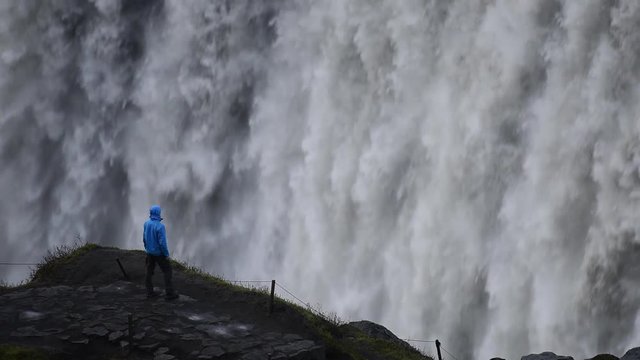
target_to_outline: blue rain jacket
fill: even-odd
[[[167,245],[166,232],[165,226],[161,223],[162,219],[161,214],[161,207],[155,205],[150,208],[150,219],[145,222],[143,232],[143,241],[146,253],[152,255],[169,257],[169,253]]]

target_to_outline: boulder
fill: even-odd
[[[301,340],[298,341],[279,346],[274,347],[274,349],[277,353],[281,353],[287,355],[287,359],[304,360],[321,360],[325,359],[325,351],[324,347],[320,345],[316,345],[313,341],[309,340]]]
[[[573,360],[573,358],[569,356],[557,355],[555,353],[551,352],[542,352],[544,353],[537,354],[533,354],[527,355],[522,357],[521,360]]]
[[[629,350],[624,354],[620,360],[640,360],[640,347],[636,347]]]
[[[586,360],[618,360],[620,359],[616,356],[609,354],[600,354]]]
[[[380,339],[389,341],[408,348],[412,348],[409,344],[399,338],[384,326],[375,323],[370,321],[362,321],[352,322],[347,325],[357,328],[362,331],[369,336],[376,339]]]

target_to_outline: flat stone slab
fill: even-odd
[[[181,340],[190,341],[199,341],[203,339],[204,337],[203,335],[196,333],[190,333],[182,335],[180,337]]]
[[[24,311],[19,314],[19,318],[20,320],[31,321],[35,321],[40,320],[46,317],[46,314],[42,313],[43,312],[29,311]]]
[[[101,337],[105,336],[110,332],[103,326],[96,326],[94,327],[88,327],[83,329],[82,333],[86,335],[93,336],[97,336]]]
[[[120,339],[124,336],[124,332],[120,331],[115,331],[111,333],[108,338],[110,342],[116,341]]]
[[[97,312],[105,310],[117,310],[118,308],[114,306],[106,305],[93,305],[88,308],[88,311],[93,312]]]
[[[219,357],[225,354],[225,352],[221,347],[217,346],[212,346],[204,348],[201,352],[201,356],[202,355],[206,356]]]
[[[154,355],[158,355],[166,353],[170,350],[169,349],[168,347],[159,347],[154,353]]]
[[[0,321],[7,323],[17,322],[13,331],[7,330],[6,337],[24,338],[20,341],[37,342],[46,337],[47,345],[55,347],[56,340],[62,347],[92,345],[93,339],[102,344],[111,344],[118,353],[127,348],[137,349],[153,355],[153,360],[172,360],[178,357],[172,353],[183,354],[180,359],[217,359],[224,356],[236,359],[275,359],[278,355],[285,359],[315,359],[313,352],[324,348],[297,334],[277,332],[263,332],[253,324],[239,322],[226,315],[214,312],[208,303],[184,296],[173,302],[146,299],[144,286],[120,281],[101,287],[87,286],[74,287],[62,286],[21,290],[0,296]],[[129,343],[129,315],[133,315],[133,343]]]
[[[176,359],[175,356],[168,354],[159,354],[161,355],[156,355],[154,358],[154,360],[171,360]]]
[[[34,291],[31,289],[26,289],[28,290],[23,290],[14,292],[0,296],[0,300],[4,303],[9,300],[12,300],[21,299],[34,297],[33,296]]]
[[[283,353],[287,355],[289,359],[311,359],[315,359],[319,360],[324,359],[324,348],[316,344],[310,340],[302,340],[280,346],[273,347],[276,352]]]
[[[70,292],[73,288],[72,288],[68,286],[53,286],[55,287],[51,287],[39,289],[37,295],[43,297],[53,297],[61,295],[61,294]]]
[[[79,339],[71,340],[69,341],[73,344],[81,344],[85,345],[89,343],[89,339],[85,338],[83,339]]]
[[[153,351],[158,348],[161,344],[159,342],[155,342],[153,343],[139,346],[140,349],[146,351]]]
[[[114,323],[110,322],[108,323],[104,323],[104,327],[105,327],[110,331],[123,331],[127,329],[128,328],[128,324],[124,323]]]
[[[252,348],[261,346],[265,344],[270,342],[269,341],[261,340],[249,340],[247,341],[241,341],[234,343],[229,343],[224,345],[224,347],[228,353],[239,353]]]
[[[10,335],[12,337],[38,337],[47,336],[60,332],[49,332],[36,329],[34,326],[29,326],[27,327],[23,327],[19,328],[16,330],[11,332]]]

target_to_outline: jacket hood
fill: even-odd
[[[150,219],[155,220],[161,221],[162,220],[161,213],[161,207],[157,205],[155,205],[150,208]]]

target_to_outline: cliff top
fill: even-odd
[[[268,312],[269,294],[264,291],[237,286],[184,264],[173,262],[174,281],[181,297],[169,303],[162,298],[147,299],[144,287],[144,252],[102,247],[92,244],[69,248],[59,248],[47,256],[34,270],[30,282],[19,286],[0,288],[0,358],[72,359],[152,359],[156,360],[191,359],[332,359],[410,360],[428,359],[379,325],[368,323],[341,324],[277,297],[272,314]],[[126,281],[115,259],[121,262],[129,277]],[[161,283],[161,273],[156,269],[155,284]]]

